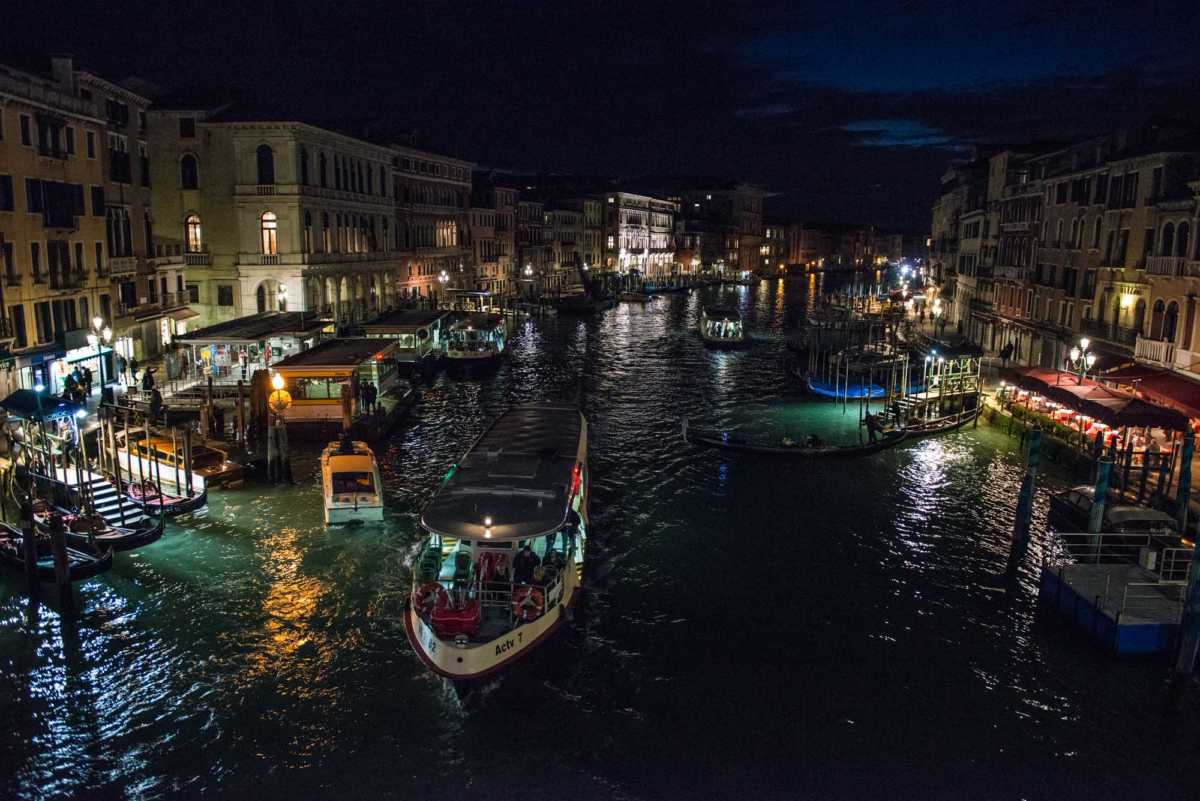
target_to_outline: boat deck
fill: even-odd
[[[1136,564],[1072,564],[1042,567],[1041,596],[1115,654],[1148,654],[1169,651],[1179,628],[1186,586],[1185,582],[1163,581],[1159,575]]]

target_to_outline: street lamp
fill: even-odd
[[[1086,376],[1086,372],[1094,366],[1097,356],[1089,350],[1090,340],[1085,337],[1080,339],[1078,346],[1072,347],[1068,354],[1069,371],[1078,373],[1077,384],[1081,385]]]
[[[106,383],[105,379],[104,362],[102,345],[108,345],[113,335],[111,328],[104,326],[103,318],[98,315],[91,319],[92,328],[87,337],[88,344],[96,349],[98,363],[101,393],[103,398],[103,389]]]

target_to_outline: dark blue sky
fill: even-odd
[[[22,1],[6,9],[0,51],[28,56],[69,49],[111,77],[139,75],[169,86],[211,85],[285,117],[373,119],[416,134],[418,143],[491,166],[620,174],[679,172],[738,176],[783,193],[779,205],[806,219],[871,221],[886,225],[925,226],[939,174],[974,142],[1081,136],[1119,124],[1131,114],[1168,113],[1194,118],[1200,114],[1200,2],[936,2],[676,2],[252,3],[200,2],[76,4]]]

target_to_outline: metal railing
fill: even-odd
[[[1110,565],[1114,567],[1138,565],[1156,578],[1152,581],[1125,582],[1119,606],[1112,599],[1111,573],[1106,576],[1100,607],[1120,620],[1127,614],[1163,617],[1177,621],[1182,612],[1194,549],[1167,544],[1174,536],[1109,533],[1094,535],[1087,533],[1056,533],[1044,557],[1045,564],[1061,569],[1070,565]]]
[[[1186,257],[1180,256],[1152,256],[1145,259],[1145,270],[1147,274],[1178,277],[1185,274]]]

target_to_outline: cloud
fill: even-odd
[[[860,135],[857,144],[864,146],[906,148],[913,147],[937,147],[949,145],[957,146],[953,137],[944,132],[913,119],[878,119],[853,122],[842,126],[842,129]]]

